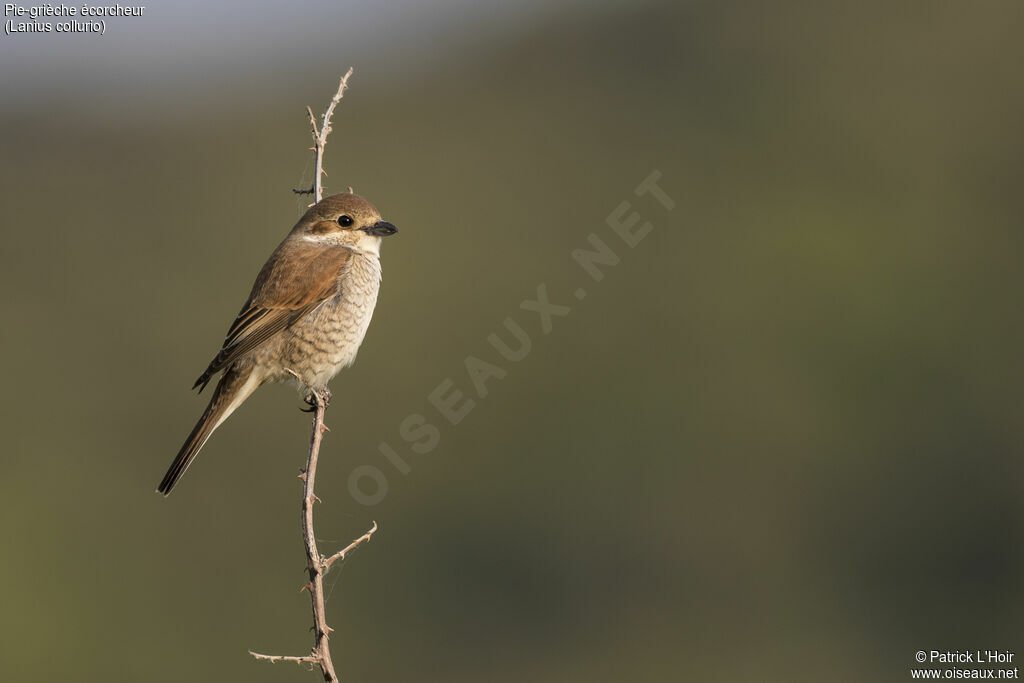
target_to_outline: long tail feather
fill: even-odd
[[[250,369],[240,372],[232,368],[225,372],[216,388],[209,404],[186,440],[157,488],[157,492],[167,496],[190,465],[213,432],[259,385]]]

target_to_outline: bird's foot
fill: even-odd
[[[314,412],[321,403],[325,409],[328,405],[332,397],[332,393],[328,388],[324,387],[323,389],[311,389],[305,396],[303,400],[310,407],[305,409],[299,409],[303,412]]]

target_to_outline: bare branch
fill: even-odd
[[[343,561],[349,552],[353,551],[357,547],[363,543],[369,541],[378,528],[376,522],[374,521],[371,528],[363,535],[352,542],[345,548],[326,559],[322,561],[322,566],[323,572],[325,575],[336,561]]]
[[[307,105],[307,112],[309,116],[314,140],[315,142],[319,137],[319,132],[317,126],[316,118],[310,106]]]
[[[314,650],[326,682],[331,683],[337,680],[331,657],[328,640],[330,629],[326,622],[322,562],[317,546],[313,526],[313,506],[316,500],[314,489],[316,471],[320,446],[325,429],[324,418],[328,400],[326,394],[312,391],[310,395],[315,410],[304,484],[302,532],[306,550],[308,575],[310,579],[309,589],[314,620]]]
[[[305,663],[314,664],[319,664],[319,658],[315,656],[294,656],[272,655],[268,655],[254,652],[250,650],[249,654],[258,660],[268,661],[274,663],[280,661],[295,662],[299,664]]]
[[[338,89],[325,110],[319,128],[311,108],[307,106],[307,110],[309,114],[314,144],[314,177],[312,189],[306,190],[292,190],[298,194],[314,194],[314,204],[320,201],[323,197],[322,175],[326,175],[323,169],[323,156],[328,136],[332,130],[331,125],[334,109],[343,97],[345,91],[348,87],[348,81],[354,71],[351,66],[340,80]]]
[[[329,635],[332,630],[326,622],[323,576],[336,561],[344,559],[348,553],[369,540],[378,527],[375,521],[369,531],[339,552],[327,558],[321,556],[317,547],[313,524],[313,506],[319,500],[314,491],[319,452],[324,433],[330,431],[323,422],[331,393],[326,388],[319,391],[311,390],[307,400],[313,413],[312,430],[306,467],[299,478],[303,481],[302,532],[306,554],[309,582],[302,588],[309,591],[313,616],[314,646],[310,655],[299,656],[266,655],[249,651],[254,658],[273,663],[279,660],[319,665],[326,683],[334,683],[338,681],[332,660],[329,645]],[[331,121],[335,107],[342,98],[352,71],[351,67],[340,80],[339,87],[323,115],[319,128],[311,108],[307,107],[314,140],[315,178],[313,187],[307,191],[295,191],[307,194],[312,193],[316,202],[321,201],[323,188],[321,182],[324,146],[331,129]],[[292,370],[285,370],[298,377]]]

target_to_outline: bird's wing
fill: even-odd
[[[228,331],[221,349],[194,385],[202,390],[213,375],[246,353],[260,346],[278,332],[289,327],[314,309],[325,300],[339,293],[339,274],[352,255],[347,248],[300,243],[286,243],[280,247],[264,266],[257,278],[249,298]]]

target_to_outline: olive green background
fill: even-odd
[[[457,3],[438,4],[424,38],[411,12],[345,22],[345,7],[319,22],[320,3],[264,18],[252,8],[233,32],[228,8],[204,19],[223,22],[223,46],[190,58],[186,37],[154,6],[144,18],[111,23],[106,36],[2,35],[0,196],[3,209],[3,475],[0,479],[0,679],[8,681],[317,681],[319,674],[250,660],[247,650],[303,655],[311,644],[298,506],[309,421],[291,387],[263,388],[215,434],[170,499],[152,491],[207,400],[188,390],[217,348],[261,264],[305,207],[289,189],[312,181],[305,105],[321,112],[346,66],[357,68],[327,149],[328,192],[353,186],[402,231],[384,243],[382,296],[357,363],[334,380],[318,486],[317,529],[323,551],[337,550],[376,520],[381,531],[328,579],[334,657],[344,681],[738,681],[909,680],[917,650],[1005,649],[1024,657],[1024,463],[1021,458],[1023,170],[1022,12],[1018,3],[695,3],[526,6],[490,23]],[[486,341],[509,317],[524,328],[533,345],[522,362],[503,361]],[[445,421],[427,397],[445,378],[477,404],[457,427]],[[596,234],[622,258],[595,284],[572,258]],[[374,507],[353,500],[348,476],[362,465],[380,468],[389,489]],[[629,249],[605,220],[625,200],[653,229]],[[430,454],[416,454],[398,432],[411,413],[438,427],[441,442]],[[519,306],[544,284],[552,302],[572,307],[543,334],[540,316]],[[464,368],[470,355],[506,370],[480,399]],[[676,206],[670,211],[633,189],[654,170]],[[384,440],[409,464],[403,475],[376,448]]]

